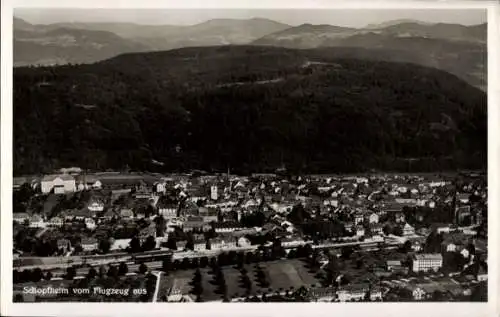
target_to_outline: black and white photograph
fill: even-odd
[[[2,142],[2,152],[11,150],[9,168],[10,188],[2,190],[2,237],[2,247],[9,245],[8,269],[10,305],[33,303],[130,303],[143,304],[202,303],[331,303],[487,303],[492,297],[488,276],[494,268],[488,244],[489,236],[488,175],[492,168],[488,148],[488,90],[489,17],[487,4],[473,8],[444,7],[318,8],[200,8],[142,8],[96,7],[12,7],[11,105],[2,103],[2,131],[5,127],[4,107],[11,109],[11,146]]]

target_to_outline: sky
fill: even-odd
[[[471,25],[485,23],[487,19],[486,9],[245,9],[100,9],[73,9],[69,8],[47,9],[19,8],[14,10],[14,16],[21,18],[33,24],[47,24],[59,22],[128,22],[152,25],[162,24],[175,25],[191,25],[218,18],[242,19],[257,18],[266,18],[291,25],[299,25],[304,23],[319,24],[327,24],[352,27],[362,27],[367,25],[391,20],[410,19],[433,23],[456,23],[466,25]]]

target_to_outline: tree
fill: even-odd
[[[43,274],[41,269],[39,268],[35,268],[32,273],[31,280],[34,282],[38,282],[43,278]]]
[[[18,293],[14,296],[13,302],[24,302],[24,298],[22,294]]]
[[[102,253],[106,253],[109,252],[111,245],[109,239],[103,239],[99,241],[99,249]]]
[[[137,253],[141,251],[141,248],[140,241],[137,236],[134,236],[131,240],[129,244],[129,251],[132,253]]]
[[[100,278],[104,277],[105,273],[106,273],[105,268],[105,267],[101,265],[99,268],[99,272],[98,274]],[[89,273],[90,275],[90,271],[89,269]]]
[[[66,271],[66,275],[65,278],[69,280],[75,279],[74,278],[76,275],[76,269],[72,266],[70,267],[68,267]]]
[[[141,263],[139,267],[139,271],[141,274],[145,274],[148,270],[148,268],[146,264],[142,263]]]
[[[172,272],[173,266],[171,257],[166,257],[162,262],[162,271],[166,274],[168,275],[171,270]]]
[[[342,258],[347,259],[351,258],[350,257],[353,253],[354,252],[352,247],[348,246],[342,248],[341,253]]]
[[[154,237],[150,235],[151,236],[148,236],[144,243],[143,242],[142,249],[144,251],[149,251],[153,250],[156,246],[156,241]]]
[[[49,281],[51,280],[53,276],[51,272],[49,270],[44,277],[45,280]]]
[[[114,265],[110,265],[109,270],[108,268],[107,276],[113,278],[117,278],[119,276],[119,272],[116,266]]]
[[[28,269],[24,269],[20,274],[20,278],[21,282],[27,282],[32,280],[32,271]]]
[[[208,265],[209,261],[207,257],[205,256],[203,256],[200,260],[200,267],[204,268],[205,267]]]
[[[121,262],[118,269],[118,275],[121,276],[126,275],[128,272],[128,267],[126,263],[125,262]]]
[[[21,282],[21,276],[20,272],[16,269],[14,270],[13,271],[13,284],[16,284]]]
[[[407,253],[412,251],[412,243],[408,240],[401,246],[400,251],[403,253]]]
[[[91,267],[88,272],[87,277],[90,280],[94,279],[97,275],[97,272],[94,267]]]
[[[173,236],[175,235],[169,235],[167,242],[167,247],[172,250],[177,250],[177,239]]]

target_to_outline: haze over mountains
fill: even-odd
[[[396,20],[374,25],[368,25],[364,28],[353,28],[330,25],[305,24],[298,26],[292,26],[267,19],[256,18],[244,20],[232,19],[216,19],[190,26],[162,25],[140,25],[132,23],[57,23],[45,25],[34,25],[15,17],[14,22],[14,66],[90,63],[110,58],[123,53],[165,50],[187,47],[222,45],[241,45],[246,44],[275,46],[289,48],[350,47],[336,52],[337,57],[344,51],[362,58],[381,60],[409,62],[444,70],[456,75],[473,85],[486,90],[486,24],[470,26],[440,23],[434,24],[410,20]]]

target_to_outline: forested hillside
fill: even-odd
[[[268,47],[225,46],[221,47],[188,48],[164,52],[125,54],[109,60],[90,65],[14,69],[14,170],[15,174],[43,172],[60,166],[75,165],[90,169],[125,168],[165,171],[193,169],[226,170],[229,166],[234,172],[266,171],[284,165],[289,169],[307,172],[352,172],[370,169],[419,171],[461,168],[481,168],[486,166],[486,94],[452,75],[433,69],[410,64],[336,58],[330,49],[298,50]]]

